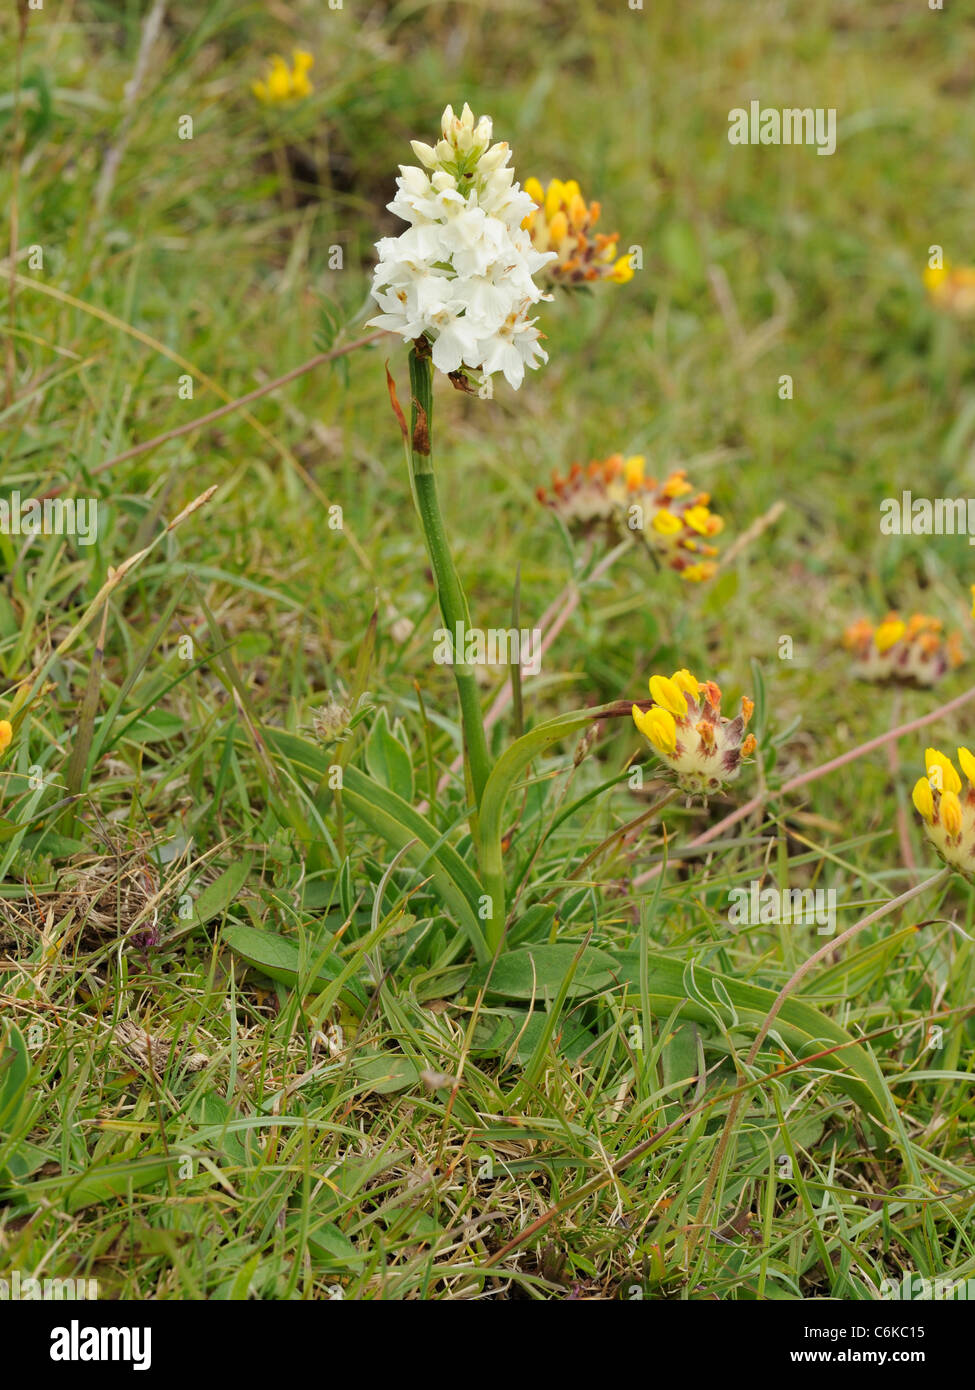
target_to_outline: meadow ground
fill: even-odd
[[[932,12],[922,0],[702,0],[690,6],[571,3],[134,3],[46,0],[42,9],[3,14],[2,339],[3,496],[98,498],[98,538],[0,536],[0,712],[14,727],[0,771],[0,1000],[7,1037],[0,1086],[0,1273],[97,1279],[102,1298],[879,1299],[884,1279],[973,1275],[973,893],[957,873],[878,920],[807,973],[792,996],[842,1034],[764,1022],[768,1000],[827,939],[815,925],[729,921],[732,888],[835,890],[838,933],[940,868],[910,800],[928,742],[949,750],[975,737],[974,700],[790,793],[781,784],[965,693],[975,680],[972,553],[964,536],[882,535],[880,503],[890,496],[956,497],[970,490],[975,423],[973,329],[927,301],[921,276],[934,244],[962,264],[972,254],[975,27],[959,3]],[[382,365],[407,401],[406,349],[393,337],[347,353],[214,422],[142,451],[137,447],[364,335],[375,240],[399,229],[385,207],[412,137],[434,139],[442,107],[468,100],[513,147],[517,177],[575,178],[644,263],[629,283],[558,295],[540,310],[550,363],[487,403],[437,384],[436,459],[448,530],[477,621],[530,627],[576,603],[523,692],[524,726],[588,705],[645,699],[649,675],[685,667],[755,701],[756,758],[708,806],[676,800],[631,833],[609,838],[654,803],[659,767],[629,718],[607,719],[577,761],[578,732],[536,757],[505,813],[513,948],[486,987],[437,880],[391,848],[274,730],[403,792],[469,864],[462,779],[441,780],[462,747],[450,669],[432,661],[437,604]],[[618,453],[685,470],[725,520],[718,576],[693,586],[633,545],[591,579],[605,548],[570,539],[534,495],[556,469]],[[849,622],[889,611],[932,613],[961,634],[962,662],[933,689],[903,691],[855,680],[840,638]],[[729,145],[728,111],[750,102],[837,109],[838,150]],[[264,107],[251,92],[271,53],[313,52],[312,95],[288,107]],[[761,791],[766,803],[683,859],[681,846]],[[321,710],[358,703],[352,732],[328,746]],[[510,705],[490,730],[495,754],[517,732]],[[485,709],[507,673],[482,669]]]

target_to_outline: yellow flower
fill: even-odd
[[[8,720],[4,719],[0,721],[0,755],[7,750],[13,740],[13,731],[11,723]]]
[[[265,105],[285,105],[311,95],[313,89],[308,74],[314,62],[313,55],[309,51],[296,48],[293,52],[293,67],[289,67],[284,58],[276,54],[271,56],[266,79],[252,82],[252,90],[257,98]]]
[[[700,682],[685,668],[668,677],[656,674],[649,679],[649,690],[654,703],[645,711],[634,704],[631,712],[636,727],[649,741],[658,755],[675,775],[678,787],[690,794],[709,795],[738,777],[742,759],[749,756],[757,746],[754,735],[744,733],[754,708],[753,701],[742,697],[740,713],[731,720],[720,714],[721,691],[713,681]]]
[[[644,712],[634,703],[632,710],[634,720],[638,728],[657,750],[665,754],[673,754],[676,747],[676,724],[672,715],[665,709],[653,708]]]
[[[631,491],[639,489],[644,485],[645,477],[645,458],[641,455],[626,458],[624,465],[624,479],[627,489]]]
[[[933,792],[927,777],[920,777],[915,784],[912,794],[913,803],[924,820],[930,823],[933,819],[934,811]]]
[[[710,534],[709,526],[711,515],[707,507],[699,504],[687,507],[683,514],[684,521],[702,536]]]
[[[705,581],[713,577],[717,566],[710,562],[691,564],[681,570],[681,576],[685,581],[695,583]]]
[[[969,318],[975,315],[975,267],[953,267],[946,260],[941,267],[926,266],[923,275],[923,281],[931,302],[936,306],[960,318]]]
[[[899,619],[891,618],[881,623],[873,634],[874,642],[878,651],[882,654],[889,650],[895,643],[899,642],[906,632],[906,624]]]
[[[938,292],[948,277],[949,272],[947,266],[933,266],[927,265],[924,270],[922,278],[926,289],[933,296]]]
[[[912,800],[924,823],[925,833],[944,862],[975,882],[975,756],[968,748],[958,747],[958,758],[966,780],[964,786],[951,760],[939,750],[929,747],[925,752],[926,777],[919,778],[913,789]]]
[[[671,474],[663,486],[662,491],[663,495],[669,499],[675,499],[685,495],[693,490],[691,485],[687,480],[682,469]]]
[[[552,179],[545,190],[537,178],[526,179],[524,189],[536,204],[536,210],[525,218],[523,225],[529,232],[535,249],[540,252],[554,251],[558,257],[542,272],[555,282],[565,285],[575,285],[602,280],[621,285],[633,278],[634,270],[629,255],[617,256],[618,233],[606,234],[593,231],[601,213],[600,203],[593,201],[586,205],[577,181]]]
[[[688,709],[687,698],[675,681],[659,675],[650,676],[649,685],[650,695],[657,704],[667,710],[674,716],[678,718],[686,718]]]
[[[654,515],[652,523],[654,529],[664,535],[673,535],[683,529],[682,521],[666,508],[662,508]]]
[[[696,699],[702,684],[684,667],[674,673],[671,679],[674,685],[689,695]]]
[[[969,782],[975,787],[975,756],[965,747],[960,746],[957,750],[958,759],[963,773]]]
[[[948,790],[957,794],[961,789],[961,780],[951,760],[939,750],[929,746],[925,751],[925,764],[927,776],[933,788],[939,790]]]
[[[566,478],[554,473],[551,492],[538,488],[537,498],[557,512],[569,527],[585,533],[606,529],[612,544],[622,535],[633,540],[640,534],[657,559],[692,583],[708,579],[715,574],[717,549],[709,542],[723,530],[723,519],[709,509],[710,495],[705,492],[695,493],[683,470],[674,470],[662,483],[648,474],[644,456],[615,454],[603,460],[594,460],[585,468],[575,462]]]
[[[944,636],[942,623],[936,618],[917,613],[904,620],[895,612],[890,612],[875,629],[868,619],[861,619],[846,629],[842,643],[854,656],[852,672],[855,677],[875,682],[894,682],[927,688],[933,686],[950,670],[960,665],[963,659],[958,633]]]

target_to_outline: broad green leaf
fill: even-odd
[[[34,1068],[25,1039],[14,1023],[8,1023],[5,1036],[0,1039],[0,1185],[23,1180],[50,1156],[25,1141],[24,1137],[30,1131],[34,1112],[38,1103],[36,1089],[32,1088]]]
[[[13,1145],[11,1152],[0,1166],[0,1185],[15,1184],[23,1182],[44,1163],[52,1157],[49,1153],[31,1144],[20,1142]]]
[[[472,871],[434,826],[391,792],[381,787],[356,769],[345,768],[343,795],[343,803],[396,851],[407,849],[407,858],[425,874],[429,874],[444,903],[467,934],[479,958],[486,959],[487,949],[476,910],[480,895],[480,886]]]
[[[236,899],[247,878],[252,862],[252,856],[247,854],[233,864],[201,892],[194,905],[193,919],[196,926],[201,926],[226,911]]]
[[[90,841],[71,838],[49,830],[42,830],[24,837],[22,844],[25,851],[42,853],[55,859],[65,858],[80,853],[90,851]],[[4,837],[0,829],[0,840]]]
[[[481,888],[472,870],[436,828],[403,800],[355,767],[343,768],[343,804],[396,851],[410,845],[407,858],[424,873],[430,876],[441,899],[470,939],[479,958],[485,960],[488,954],[477,912]],[[293,768],[311,775],[320,786],[328,777],[332,763],[324,750],[306,740],[282,731],[266,730],[267,744]]]
[[[483,843],[500,843],[504,809],[508,796],[531,762],[553,744],[578,732],[589,725],[613,706],[602,706],[566,714],[542,723],[511,745],[499,759],[487,781],[480,810],[480,832]]]
[[[26,1102],[32,1065],[26,1042],[20,1031],[13,1023],[8,1023],[0,1052],[0,1135],[13,1130]]]
[[[152,1156],[96,1166],[82,1174],[61,1175],[32,1182],[0,1192],[0,1199],[28,1206],[61,1202],[68,1213],[73,1213],[87,1206],[103,1203],[116,1196],[123,1196],[130,1190],[138,1190],[164,1182],[168,1171],[180,1162],[180,1155],[174,1154],[168,1157]]]
[[[469,979],[472,966],[468,963],[447,967],[432,974],[417,975],[411,982],[411,989],[414,997],[421,1003],[431,1000],[451,998],[461,990]]]
[[[314,1261],[330,1267],[337,1265],[346,1271],[350,1266],[363,1263],[366,1257],[358,1251],[354,1245],[335,1223],[329,1221],[308,1232],[306,1243]],[[299,1222],[294,1218],[293,1224],[296,1229]]]
[[[647,962],[647,999],[653,1015],[669,1019],[674,1014],[692,1022],[714,1027],[716,1018],[753,1036],[764,1022],[777,996],[774,990],[724,976],[698,965],[650,952]],[[806,1001],[795,997],[786,1000],[771,1030],[800,1058],[816,1056],[815,1066],[835,1073],[836,1084],[878,1121],[886,1124],[892,1119],[890,1100],[880,1068],[871,1050]],[[524,1000],[532,997],[533,984],[537,999],[551,998],[564,981],[578,948],[564,944],[519,949],[498,959],[485,991],[490,996]],[[640,951],[612,952],[590,947],[583,956],[567,993],[575,997],[622,985],[640,989]],[[484,983],[489,971],[482,965],[471,978],[475,986]]]
[[[365,752],[366,764],[371,775],[379,783],[408,803],[412,802],[414,791],[413,769],[409,752],[394,735],[390,729],[385,709],[380,709],[366,743]]]
[[[800,1058],[826,1053],[816,1057],[815,1066],[834,1072],[837,1085],[882,1124],[892,1122],[891,1103],[880,1068],[869,1046],[854,1038],[824,1014],[800,998],[788,998],[774,1021],[772,1031]],[[689,995],[686,963],[652,952],[648,959],[649,1002],[654,1015],[669,1016],[676,1008],[682,1017],[704,1024],[713,1023],[715,1013],[731,1026],[726,996],[737,1015],[737,1024],[747,1035],[758,1032],[777,996],[776,991],[744,981],[728,978],[696,964],[693,971],[693,998]],[[618,981],[639,989],[640,951],[633,950],[617,954]]]
[[[498,958],[493,970],[488,966],[477,967],[470,982],[476,989],[486,982],[486,996],[525,1000],[535,999],[542,1001],[555,997],[573,966],[579,945],[545,944],[506,952]],[[617,977],[617,962],[613,956],[595,948],[588,948],[582,957],[568,991],[571,996],[590,994],[614,983]]]
[[[258,1250],[253,1256],[242,1265],[233,1280],[226,1296],[228,1301],[247,1301],[250,1295],[251,1285],[260,1263],[261,1254]]]
[[[530,941],[545,942],[552,930],[555,919],[556,909],[554,904],[541,903],[531,906],[514,922],[507,935],[507,944],[510,948]]]
[[[545,722],[514,742],[499,759],[488,778],[481,801],[479,813],[479,856],[481,875],[492,902],[492,917],[487,929],[487,938],[490,954],[501,944],[505,918],[505,881],[502,850],[502,834],[506,804],[510,794],[532,761],[553,744],[580,731],[614,707],[602,706],[566,714]]]
[[[199,1097],[191,1107],[189,1112],[194,1124],[210,1131],[205,1142],[215,1148],[222,1148],[224,1153],[236,1163],[245,1163],[247,1158],[245,1147],[240,1137],[232,1128],[237,1116],[224,1097],[216,1092],[208,1092]],[[203,1143],[201,1134],[196,1137]],[[218,1133],[213,1136],[213,1129]]]
[[[186,721],[182,718],[164,710],[154,709],[126,725],[125,734],[127,739],[140,745],[153,743],[174,738],[186,733]]]
[[[300,987],[310,993],[323,989],[334,981],[339,973],[339,962],[328,952],[314,951],[303,963],[299,944],[275,933],[232,923],[223,929],[222,938],[225,944],[248,964],[274,980],[293,988]],[[359,988],[350,983],[347,988],[357,1003],[364,1002],[365,996]],[[318,969],[310,976],[310,968],[316,964]]]
[[[416,1066],[410,1059],[400,1054],[385,1052],[371,1054],[363,1052],[353,1057],[352,1068],[358,1080],[367,1083],[364,1089],[381,1095],[394,1093],[408,1088],[418,1082],[419,1076]]]
[[[917,930],[913,925],[881,937],[876,941],[844,957],[832,965],[824,967],[813,975],[802,992],[804,996],[821,999],[833,997],[851,999],[865,996],[873,983],[883,975],[887,966],[904,948],[907,943],[916,938]]]
[[[530,1013],[518,1009],[503,1010],[499,1014],[483,1017],[475,1029],[472,1051],[475,1055],[490,1056],[504,1056],[515,1044],[514,1059],[519,1065],[528,1062],[539,1046],[544,1034],[547,1018],[544,1009],[537,1008]],[[562,1018],[553,1031],[552,1044],[556,1053],[572,1063],[576,1063],[595,1040],[592,1033],[573,1019]]]
[[[11,839],[24,830],[23,824],[14,821],[6,817],[0,816],[0,843],[7,841]]]
[[[662,1045],[660,1055],[664,1084],[668,1089],[679,1083],[689,1084],[697,1078],[699,1059],[698,1028],[693,1022],[686,1021],[678,1024]]]

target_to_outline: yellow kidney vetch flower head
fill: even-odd
[[[284,105],[300,100],[310,95],[313,89],[308,74],[314,62],[313,55],[306,50],[295,48],[293,52],[293,66],[289,66],[284,58],[276,54],[271,56],[265,78],[252,83],[252,92],[264,105]]]
[[[975,316],[975,267],[954,267],[947,260],[939,267],[926,266],[923,274],[923,281],[930,300],[936,306],[960,318],[969,318]]]
[[[964,783],[950,758],[936,748],[925,749],[926,775],[918,779],[913,789],[912,800],[924,823],[926,833],[943,862],[975,882],[975,756],[967,747],[958,747],[957,755],[964,779]]]
[[[945,636],[942,622],[935,618],[918,612],[903,620],[896,611],[891,611],[876,627],[867,619],[860,619],[845,630],[842,644],[853,655],[852,674],[857,678],[877,682],[892,682],[921,687],[932,687],[950,670],[957,668],[963,661],[959,635],[955,633]]]
[[[13,737],[13,729],[10,721],[3,719],[0,722],[0,754],[3,754],[11,744]]]
[[[619,233],[607,234],[593,231],[601,213],[601,205],[593,200],[587,205],[576,180],[552,179],[544,190],[538,178],[529,178],[523,187],[537,205],[535,210],[525,218],[523,226],[528,230],[536,250],[556,253],[557,259],[549,264],[545,272],[554,282],[565,285],[575,285],[602,280],[622,284],[632,279],[634,272],[629,255],[617,256]]]
[[[603,460],[592,460],[586,468],[575,462],[566,477],[553,473],[551,491],[539,487],[536,494],[541,502],[555,510],[569,528],[585,534],[604,529],[610,544],[615,544],[621,536],[636,539],[641,537],[659,561],[682,575],[690,583],[711,578],[717,567],[713,557],[719,553],[711,542],[724,528],[723,518],[710,510],[710,494],[696,491],[683,470],[673,470],[662,482],[650,474],[643,455],[625,456],[617,453]]]
[[[685,668],[668,677],[656,674],[649,679],[649,691],[654,703],[646,711],[634,703],[631,714],[637,728],[647,738],[657,755],[672,771],[681,790],[691,795],[712,795],[738,776],[742,762],[756,747],[755,736],[745,732],[754,707],[750,699],[742,697],[740,713],[729,719],[721,714],[721,690],[714,681],[700,682]]]

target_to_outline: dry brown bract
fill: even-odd
[[[185,1028],[176,1040],[160,1034],[152,1034],[147,1030],[131,1020],[121,1020],[114,1029],[113,1044],[141,1069],[150,1070],[157,1076],[163,1074],[175,1045],[181,1070],[195,1072],[205,1067],[210,1059],[205,1053],[184,1051],[186,1043],[186,1033]]]

